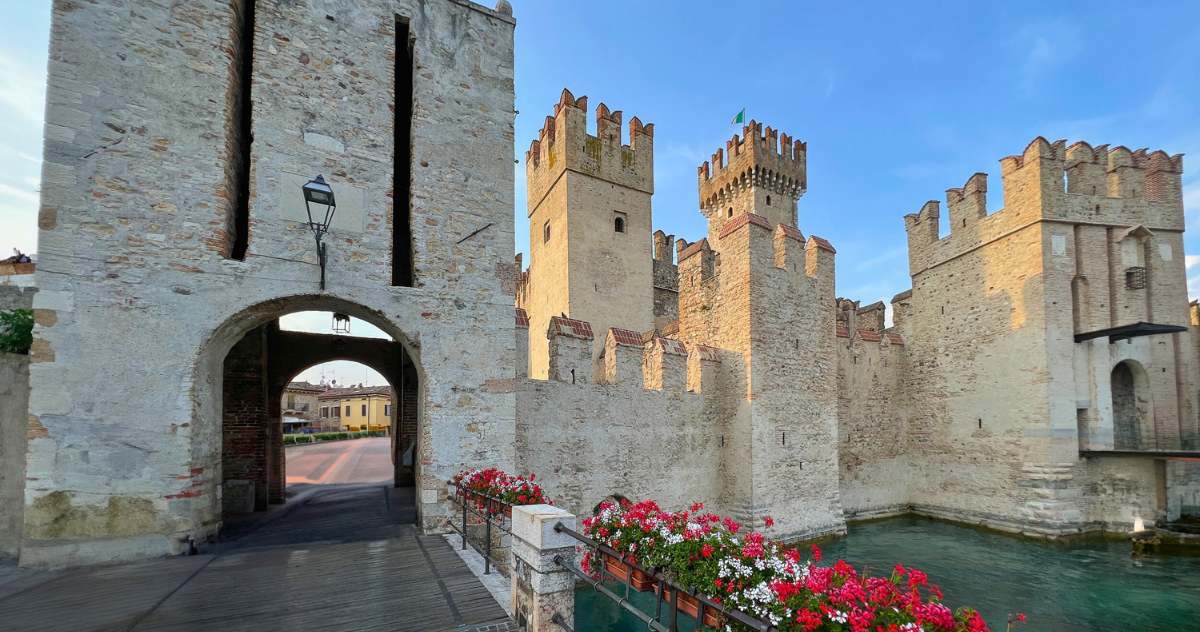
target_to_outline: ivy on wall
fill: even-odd
[[[32,332],[34,321],[32,310],[24,309],[0,310],[0,352],[4,352],[20,354],[28,354],[32,341]]]

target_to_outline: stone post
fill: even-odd
[[[517,623],[529,632],[560,632],[564,629],[552,621],[555,614],[559,614],[567,625],[574,627],[574,575],[554,563],[557,555],[565,563],[574,564],[576,540],[565,534],[555,532],[554,527],[559,522],[572,529],[576,528],[576,516],[562,509],[548,505],[514,506],[512,517],[512,572],[511,576],[513,613]]]

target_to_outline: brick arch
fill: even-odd
[[[193,412],[191,428],[193,471],[204,472],[197,482],[193,514],[203,533],[214,534],[219,528],[227,509],[233,510],[239,493],[246,493],[245,480],[253,486],[253,509],[264,510],[270,502],[282,502],[284,488],[280,396],[284,384],[307,367],[331,360],[345,359],[362,363],[380,372],[402,396],[397,384],[416,382],[411,399],[415,414],[412,437],[415,446],[423,413],[425,374],[420,361],[419,345],[385,313],[331,294],[280,297],[245,307],[214,327],[197,352],[191,395]],[[280,331],[277,324],[280,316],[303,311],[341,312],[368,322],[390,336],[393,340],[371,339]],[[420,461],[414,449],[413,464],[406,475],[408,483],[420,476]],[[405,366],[411,379],[405,378]]]

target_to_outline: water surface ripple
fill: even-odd
[[[1200,555],[1159,555],[1131,558],[1129,542],[1092,538],[1053,542],[1014,537],[917,517],[906,516],[852,525],[847,537],[822,544],[826,563],[842,558],[874,574],[887,574],[897,562],[922,569],[943,588],[948,606],[971,605],[980,609],[993,630],[1004,631],[1008,612],[1026,612],[1030,622],[1016,629],[1024,631],[1102,631],[1175,632],[1200,630]],[[590,589],[579,589],[575,629],[599,632],[622,632],[647,629],[644,625]],[[653,597],[640,594],[639,601],[653,609]]]

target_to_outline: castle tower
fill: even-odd
[[[709,236],[719,234],[724,223],[745,213],[754,213],[767,219],[771,226],[778,224],[797,226],[796,204],[807,188],[806,165],[806,144],[774,129],[753,121],[744,126],[741,138],[736,134],[712,155],[711,162],[707,161],[698,168],[700,209],[709,221]]]
[[[721,504],[741,520],[756,524],[767,514],[778,522],[776,534],[783,538],[804,538],[845,531],[839,492],[838,451],[829,448],[837,443],[837,387],[833,345],[835,324],[834,251],[828,241],[812,235],[806,239],[794,225],[796,199],[803,190],[804,144],[784,137],[786,151],[777,150],[778,137],[772,129],[760,136],[758,123],[750,123],[745,141],[730,140],[731,162],[725,166],[719,150],[714,157],[715,174],[708,163],[700,167],[700,191],[711,226],[708,238],[687,246],[679,254],[679,335],[686,343],[711,346],[741,354],[741,364],[722,363],[722,381],[729,390],[728,411],[723,411],[725,444]]]
[[[912,452],[923,465],[924,485],[914,491],[912,503],[938,514],[975,520],[982,515],[992,525],[1030,533],[1062,534],[1100,523],[1118,532],[1166,515],[1165,498],[1180,494],[1156,472],[1155,451],[1190,449],[1197,443],[1194,346],[1186,332],[1189,323],[1181,178],[1182,155],[1037,138],[1020,153],[1000,160],[1004,208],[987,212],[988,177],[980,172],[945,193],[950,232],[940,238],[943,215],[938,201],[927,201],[916,214],[905,215],[913,287],[904,321],[912,384],[909,435],[921,438]],[[1093,503],[1094,481],[1120,479],[1121,487]],[[1102,457],[1114,451],[1126,454],[1119,459]]]
[[[612,326],[639,331],[651,329],[654,323],[651,236],[651,196],[653,192],[653,124],[643,125],[636,116],[629,121],[629,144],[621,143],[622,111],[611,111],[602,103],[597,106],[595,136],[587,132],[587,97],[576,98],[566,89],[526,154],[531,262],[522,305],[530,319],[530,377],[543,378],[547,376],[547,328],[550,317],[563,315],[590,322],[594,330],[603,332]]]

